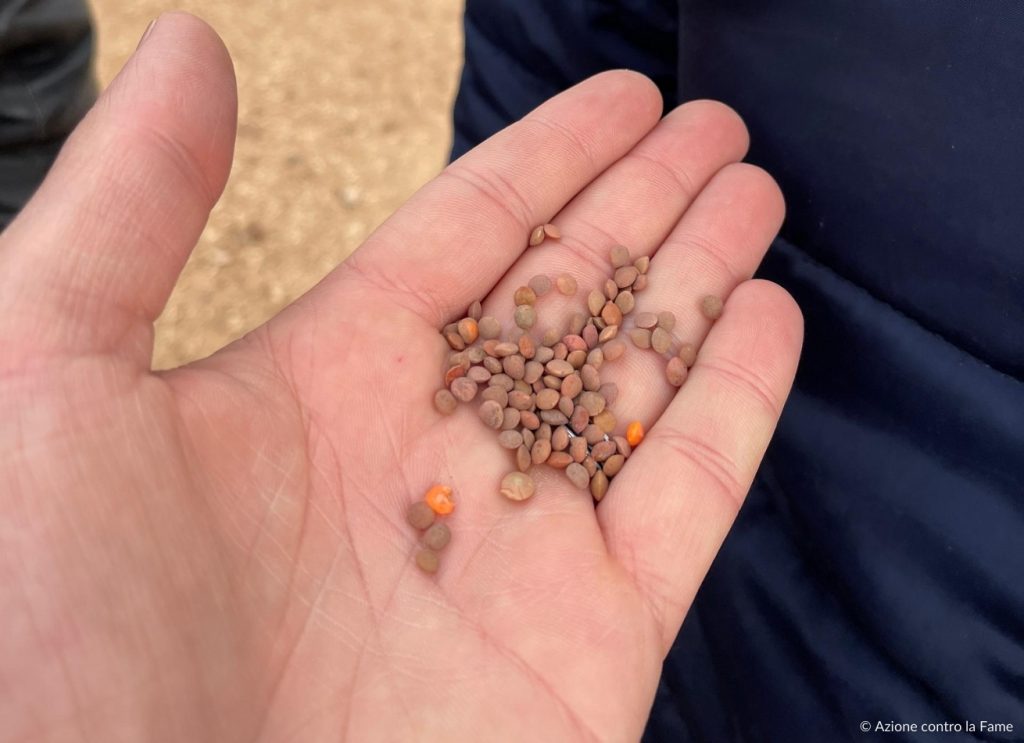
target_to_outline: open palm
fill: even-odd
[[[0,738],[69,740],[479,740],[636,739],[644,726],[664,655],[744,497],[789,389],[801,341],[800,312],[781,288],[749,279],[782,220],[782,199],[770,176],[742,163],[747,133],[734,112],[713,102],[687,103],[659,122],[661,100],[652,84],[634,73],[608,72],[563,93],[451,166],[383,225],[351,259],[273,321],[207,360],[164,374],[149,372],[153,324],[228,175],[234,134],[235,92],[228,56],[211,30],[189,15],[165,15],[69,143],[42,191],[0,240],[0,578]],[[679,339],[703,345],[689,379],[678,393],[663,381],[664,360],[634,349],[601,371],[619,386],[618,419],[641,419],[650,432],[597,508],[558,473],[537,467],[538,495],[521,505],[500,498],[497,483],[513,464],[469,406],[443,418],[431,407],[447,347],[437,331],[481,298],[486,312],[510,322],[513,290],[536,274],[572,273],[582,289],[577,298],[547,295],[539,301],[540,328],[560,323],[607,274],[607,251],[616,242],[653,258],[641,309],[675,311]],[[454,534],[437,576],[423,575],[413,563],[416,536],[404,521],[404,509],[436,481],[453,486],[460,504],[448,521]],[[551,220],[564,232],[561,242],[524,251],[530,226]],[[726,312],[711,332],[696,308],[701,295],[728,296]]]

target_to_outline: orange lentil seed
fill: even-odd
[[[455,504],[451,488],[443,485],[434,485],[426,493],[424,500],[437,515],[448,515],[454,510]]]
[[[626,439],[630,446],[635,447],[641,443],[645,435],[643,427],[640,421],[633,421],[628,426],[626,432]]]

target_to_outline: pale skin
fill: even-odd
[[[661,102],[652,83],[632,72],[606,72],[558,96],[458,161],[413,197],[316,288],[268,323],[206,360],[163,374],[149,371],[155,320],[228,177],[235,131],[235,86],[229,57],[213,31],[190,15],[164,15],[66,147],[47,182],[0,242],[0,732],[2,740],[359,740],[636,740],[642,731],[666,653],[749,487],[791,385],[803,334],[799,309],[780,287],[750,278],[784,217],[782,197],[770,175],[742,163],[748,134],[734,111],[708,100],[686,104],[659,121]],[[508,326],[514,290],[535,274],[572,272],[581,287],[576,299],[547,296],[537,304],[541,325],[563,319],[607,273],[607,251],[617,241],[653,259],[640,309],[675,311],[677,338],[703,345],[689,378],[678,393],[663,380],[664,359],[633,349],[601,373],[620,386],[619,421],[642,420],[649,433],[598,506],[554,472],[537,470],[537,496],[522,504],[502,499],[497,485],[512,463],[469,405],[445,419],[432,408],[446,346],[437,331],[476,299]],[[459,501],[439,573],[428,577],[414,567],[415,534],[403,519],[406,507],[436,481],[452,486]],[[561,227],[562,240],[526,250],[529,229],[549,220]],[[698,313],[699,299],[710,292],[726,298],[725,313],[713,326]]]

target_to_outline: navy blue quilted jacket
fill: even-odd
[[[456,156],[560,90],[604,68],[631,67],[654,77],[669,105],[699,97],[719,98],[739,111],[752,133],[750,160],[774,173],[787,197],[788,217],[760,272],[792,292],[807,318],[805,350],[792,396],[755,485],[667,659],[646,735],[650,741],[923,741],[1024,740],[1024,134],[1024,4],[1011,0],[683,0],[468,0],[466,15],[466,63],[455,111]],[[1014,732],[861,733],[863,721],[934,723],[1013,723]]]

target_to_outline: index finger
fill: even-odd
[[[548,221],[583,188],[633,147],[657,122],[663,109],[659,90],[642,74],[619,70],[599,74],[558,95],[451,164],[382,225],[321,289],[327,301],[344,293],[337,284],[350,274],[387,295],[388,300],[412,310],[437,328],[462,312],[474,301],[484,296],[526,248],[530,228]]]

